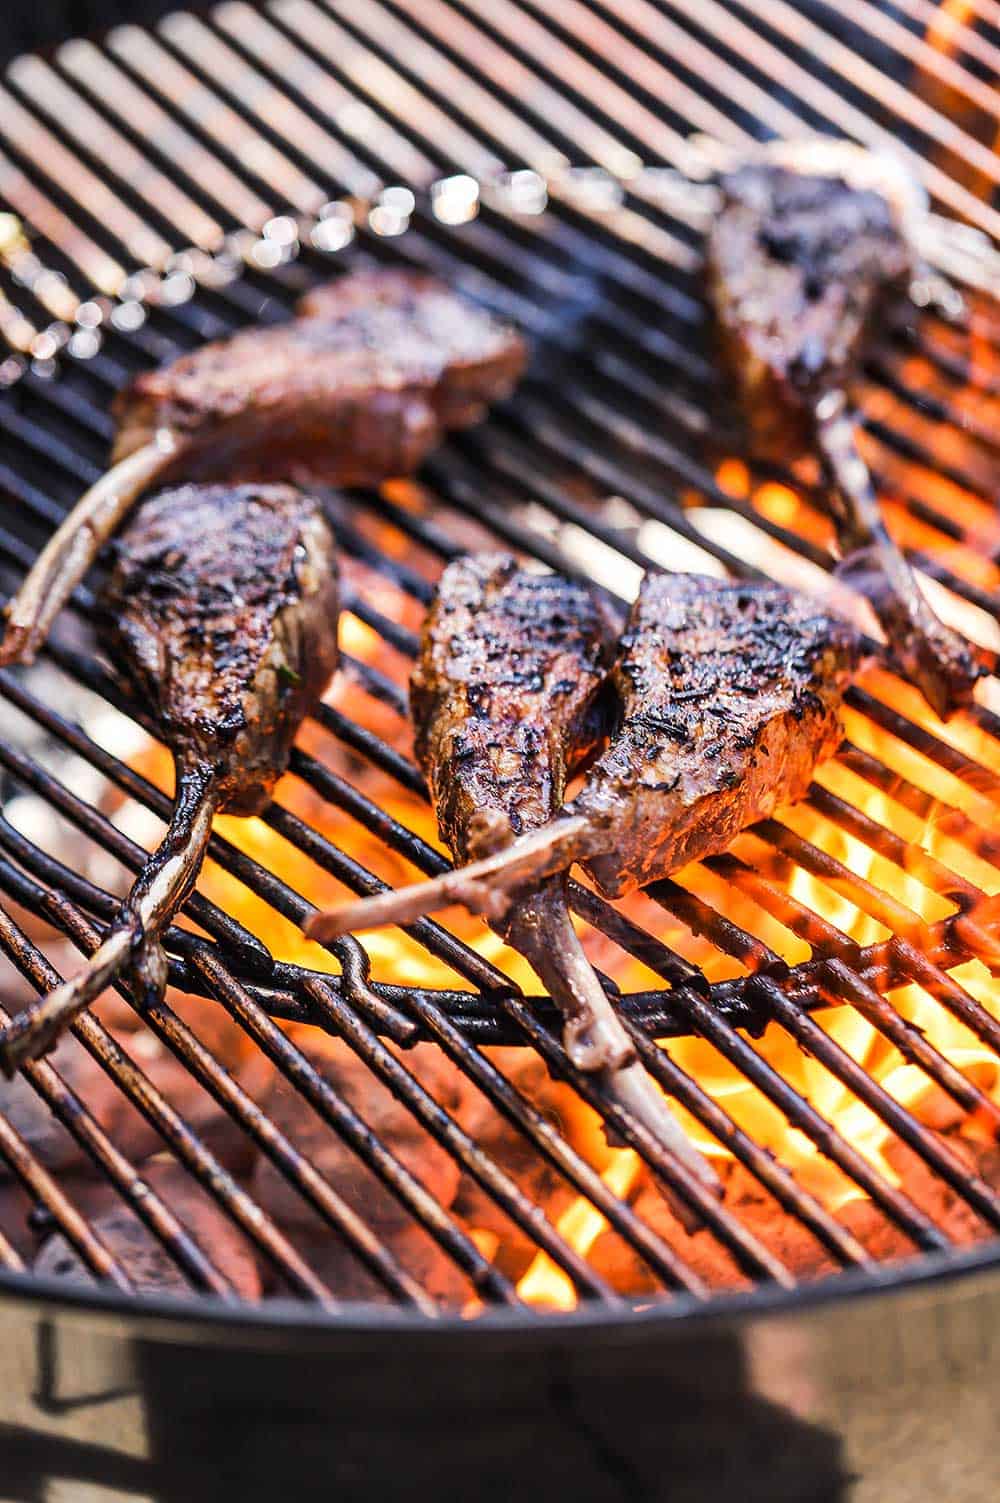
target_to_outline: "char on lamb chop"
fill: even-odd
[[[43,550],[8,610],[0,663],[31,660],[71,592],[144,489],[152,482],[276,480],[343,485],[373,484],[413,471],[448,430],[477,422],[490,403],[508,395],[523,371],[527,352],[519,334],[429,276],[399,269],[353,273],[304,297],[292,322],[276,327],[250,329],[179,358],[162,369],[139,375],[115,400],[117,432],[112,469],[83,496]]]
[[[458,559],[445,569],[424,627],[420,653],[410,682],[417,757],[428,778],[442,834],[460,863],[473,860],[545,825],[562,805],[568,778],[598,746],[602,728],[598,698],[614,651],[615,625],[592,588],[557,575],[526,572],[510,556],[487,554]],[[665,1146],[713,1188],[716,1179],[679,1128],[662,1093],[646,1073],[581,946],[568,914],[565,873],[556,873],[521,891],[495,927],[530,960],[564,1016],[564,1042],[570,1058],[579,1068],[600,1073],[611,1092]]]
[[[848,625],[824,613],[805,597],[772,584],[722,582],[700,576],[647,574],[630,616],[612,677],[619,704],[619,724],[605,752],[589,767],[581,791],[551,822],[456,872],[314,917],[309,932],[320,938],[413,917],[457,901],[489,915],[495,924],[507,922],[525,887],[580,862],[604,896],[618,897],[666,876],[689,862],[722,851],[739,831],[804,793],[816,764],[836,750],[841,735],[839,711],[843,688],[856,656],[856,639]]]
[[[905,293],[913,268],[910,250],[886,197],[872,189],[855,189],[842,179],[809,174],[765,161],[739,167],[721,178],[722,208],[709,231],[707,269],[723,355],[736,383],[758,450],[778,459],[808,446],[812,438],[811,410],[828,391],[841,389],[849,382],[871,342],[872,329],[887,303]]]
[[[764,455],[786,457],[816,447],[825,473],[830,507],[845,562],[841,571],[868,594],[885,632],[891,657],[942,717],[969,702],[981,669],[970,647],[932,612],[909,566],[886,529],[868,472],[856,444],[856,421],[846,393],[887,308],[904,293],[917,266],[910,227],[915,212],[895,173],[886,168],[880,182],[877,159],[850,147],[801,143],[761,154],[720,177],[722,203],[707,237],[706,271],[723,360],[735,384],[756,450]]]
[[[253,815],[266,808],[301,721],[327,685],[337,662],[338,580],[334,541],[316,500],[290,486],[248,484],[240,486],[189,486],[163,491],[144,502],[117,543],[117,559],[103,598],[103,634],[112,660],[159,725],[175,762],[175,805],[169,829],[136,880],[104,942],[80,973],[20,1014],[0,1036],[0,1061],[7,1072],[48,1045],[54,1034],[126,968],[140,987],[161,990],[166,963],[158,940],[196,881],[207,846],[214,812]]]

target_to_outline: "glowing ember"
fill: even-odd
[[[572,1283],[545,1253],[539,1253],[517,1287],[520,1295],[531,1303],[561,1309],[574,1308],[576,1298]],[[558,1221],[558,1229],[569,1244],[582,1255],[586,1255],[607,1225],[603,1216],[585,1199],[579,1198]],[[621,1198],[625,1199],[638,1182],[642,1166],[637,1156],[630,1149],[618,1152],[602,1176],[609,1187]]]

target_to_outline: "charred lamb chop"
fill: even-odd
[[[344,485],[372,484],[413,471],[448,430],[479,421],[489,403],[509,394],[524,369],[526,350],[519,335],[429,276],[405,271],[370,271],[348,276],[303,298],[294,321],[276,328],[251,329],[183,356],[162,369],[141,375],[116,398],[117,437],[111,470],[83,496],[46,546],[7,611],[7,631],[0,649],[0,664],[31,660],[71,592],[151,480],[285,480]]]
[[[410,686],[418,759],[429,780],[441,832],[460,863],[473,860],[545,825],[562,804],[568,776],[598,747],[601,725],[596,703],[614,651],[615,626],[591,588],[559,576],[525,572],[510,556],[487,554],[456,560],[445,569],[424,628],[421,649]],[[520,892],[495,927],[530,961],[565,1017],[564,1044],[575,1066],[602,1074],[611,1094],[705,1182],[715,1186],[715,1178],[679,1128],[662,1093],[646,1073],[585,954],[569,917],[563,873]]]
[[[847,577],[856,581],[872,601],[898,668],[919,687],[938,715],[946,716],[969,701],[981,670],[970,647],[932,612],[907,562],[887,532],[867,469],[856,444],[856,419],[845,394],[886,308],[905,291],[916,265],[910,226],[915,212],[897,173],[879,172],[879,160],[849,147],[800,143],[761,155],[721,176],[722,205],[708,235],[706,262],[709,291],[716,315],[722,356],[734,381],[758,452],[781,456],[816,447],[823,465]]]
[[[290,486],[187,486],[158,493],[143,504],[117,544],[118,558],[103,599],[104,633],[112,658],[158,722],[175,759],[175,806],[168,832],[135,882],[104,942],[79,974],[19,1015],[0,1036],[0,1062],[8,1072],[46,1046],[58,1029],[86,1005],[126,966],[141,986],[160,990],[165,966],[159,938],[197,879],[217,810],[247,816],[263,811],[285,766],[300,723],[330,679],[337,661],[338,585],[334,541],[316,501]]]
[[[503,924],[526,886],[580,862],[603,894],[614,898],[667,876],[688,862],[722,851],[741,829],[804,793],[816,764],[836,750],[841,734],[839,711],[843,687],[856,655],[851,628],[817,609],[807,598],[771,584],[739,584],[695,576],[647,574],[630,617],[613,677],[620,705],[620,724],[607,749],[588,771],[581,791],[554,821],[461,870],[314,918],[309,932],[320,938],[413,917],[458,900]]]

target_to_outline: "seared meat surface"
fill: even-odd
[[[812,175],[762,161],[744,166],[722,177],[723,205],[709,232],[706,265],[724,360],[736,384],[758,448],[787,455],[789,444],[810,437],[810,413],[819,396],[848,382],[885,305],[904,290],[913,269],[913,257],[887,198],[872,190],[852,187],[837,177]]]
[[[841,735],[839,708],[844,682],[854,660],[855,646],[851,630],[800,596],[775,585],[726,583],[700,576],[647,575],[630,616],[613,676],[623,712],[618,733],[587,775],[583,789],[566,811],[587,821],[580,841],[580,859],[603,893],[614,897],[645,885],[698,858],[723,850],[742,828],[805,792],[816,764],[835,750]]]
[[[116,544],[117,559],[103,598],[103,633],[111,655],[155,715],[181,767],[211,770],[221,807],[242,815],[261,811],[267,805],[274,783],[284,770],[301,719],[328,682],[336,663],[337,575],[333,539],[316,501],[290,486],[187,486],[159,493],[143,504]]]
[[[315,478],[329,484],[371,484],[413,471],[449,429],[477,422],[489,403],[509,394],[523,371],[527,352],[518,334],[429,276],[402,271],[373,271],[350,275],[306,295],[291,323],[244,332],[198,349],[159,370],[140,375],[117,398],[114,412],[120,428],[113,456],[117,462],[149,442],[158,429],[169,429],[187,443],[175,466],[188,478]]]
[[[725,583],[692,575],[647,575],[631,612],[612,673],[621,719],[610,745],[591,768],[566,814],[586,827],[574,840],[574,852],[605,895],[618,896],[728,845],[739,829],[804,793],[816,764],[835,749],[840,739],[839,704],[856,649],[852,631],[802,597],[775,585]],[[460,860],[475,860],[542,826],[562,804],[569,769],[595,745],[594,700],[608,661],[608,626],[588,589],[557,577],[526,574],[510,560],[486,556],[450,565],[428,619],[412,689],[418,756],[430,779],[442,832]]]
[[[159,939],[197,879],[218,809],[247,816],[262,811],[287,763],[295,731],[333,672],[337,656],[338,589],[334,542],[317,503],[290,486],[183,487],[154,495],[140,509],[117,544],[118,557],[102,601],[104,638],[112,659],[156,720],[175,760],[175,800],[170,825],[159,847],[150,855],[102,943],[82,971],[23,1012],[0,1034],[0,1062],[7,1071],[44,1049],[57,1032],[124,970],[140,994],[158,995],[166,981],[166,961]]]
[[[298,318],[361,329],[365,342],[386,360],[390,355],[406,369],[422,370],[434,384],[431,400],[438,425],[445,430],[469,426],[481,420],[490,404],[508,396],[525,370],[527,350],[519,333],[430,275],[412,271],[383,269],[357,273],[317,287],[301,299],[296,311]]]
[[[508,844],[513,837],[544,824],[562,803],[568,773],[596,743],[598,728],[593,706],[613,654],[613,622],[590,588],[553,574],[528,573],[510,556],[487,554],[458,559],[446,568],[424,626],[420,655],[410,683],[417,756],[431,783],[441,832],[458,859],[467,861]]]

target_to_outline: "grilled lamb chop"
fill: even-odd
[[[981,670],[966,642],[937,618],[885,526],[867,469],[855,443],[856,420],[844,395],[885,309],[904,292],[916,265],[904,204],[894,177],[881,186],[871,161],[849,147],[839,155],[829,144],[823,148],[828,171],[810,171],[810,146],[805,144],[798,163],[793,147],[748,162],[721,177],[722,205],[708,236],[706,262],[709,293],[715,311],[723,359],[734,381],[757,450],[784,456],[816,445],[827,477],[831,511],[845,560],[843,574],[865,588],[885,631],[890,652],[902,673],[917,684],[939,716],[945,716],[969,701]],[[868,169],[859,183],[859,163]]]
[[[562,804],[568,776],[597,748],[601,729],[597,700],[614,648],[614,625],[591,588],[553,574],[528,574],[510,556],[487,554],[458,559],[446,568],[424,628],[421,651],[410,682],[417,756],[429,780],[441,832],[459,861],[470,861],[546,824]],[[496,927],[532,964],[565,1016],[564,1044],[577,1067],[602,1074],[612,1094],[703,1181],[715,1186],[715,1177],[682,1134],[661,1092],[647,1075],[584,952],[568,915],[564,874],[558,874],[519,894]]]
[[[775,585],[724,583],[699,576],[648,575],[632,610],[613,676],[622,711],[621,727],[567,812],[587,822],[584,866],[605,896],[620,896],[729,845],[739,830],[805,793],[816,765],[835,751],[842,736],[838,708],[855,649],[851,629],[819,610],[808,598]]]
[[[315,918],[310,933],[323,938],[380,923],[408,919],[458,900],[503,922],[524,885],[580,862],[603,894],[614,898],[664,877],[688,862],[722,851],[741,829],[804,793],[815,765],[838,746],[840,695],[856,654],[852,630],[816,608],[807,598],[771,584],[740,584],[693,576],[647,575],[633,607],[613,677],[621,708],[620,726],[607,749],[588,771],[581,793],[550,824],[460,871]]]
[[[191,486],[161,492],[144,503],[117,544],[118,558],[103,599],[103,632],[111,656],[160,726],[175,761],[175,807],[167,834],[136,880],[106,938],[82,972],[19,1015],[0,1037],[0,1062],[8,1071],[38,1051],[127,964],[140,985],[159,990],[165,966],[158,939],[196,881],[217,810],[247,816],[263,811],[285,767],[298,726],[333,674],[337,656],[338,587],[333,539],[316,501],[290,486]]]
[[[423,628],[421,650],[410,681],[417,758],[430,780],[441,832],[459,860],[468,861],[509,844],[518,835],[544,824],[561,804],[568,776],[600,742],[600,726],[596,700],[613,656],[615,623],[590,588],[554,574],[527,573],[509,555],[484,553],[454,560],[444,571]]]
[[[158,431],[166,428],[187,441],[182,467],[195,478],[272,477],[294,471],[296,479],[341,485],[366,485],[411,472],[449,429],[478,422],[489,403],[508,395],[523,371],[526,350],[519,335],[430,276],[391,269],[356,273],[305,295],[291,324],[245,331],[219,343],[206,345],[163,369],[140,375],[115,401],[119,432],[112,459],[122,460],[150,442]]]
[[[807,174],[763,161],[736,169],[721,179],[723,204],[708,237],[707,270],[724,356],[735,381],[758,449],[780,459],[792,448],[806,448],[812,439],[811,412],[819,398],[849,381],[871,340],[872,327],[886,303],[905,292],[912,270],[912,256],[887,199],[872,189],[854,189],[841,179]]]
[[[30,661],[70,593],[144,488],[154,479],[219,481],[281,479],[343,485],[373,484],[414,470],[447,430],[480,420],[488,404],[509,394],[523,370],[527,351],[519,335],[427,275],[402,271],[368,271],[346,277],[303,298],[294,321],[278,327],[248,330],[185,355],[162,369],[141,375],[117,397],[114,410],[118,426],[112,469],[85,494],[48,543],[9,608],[0,662]]]

